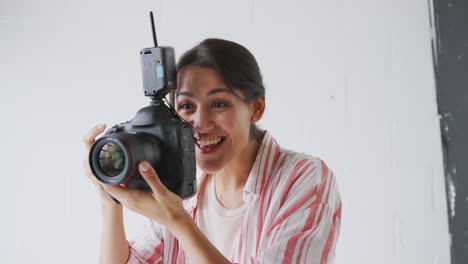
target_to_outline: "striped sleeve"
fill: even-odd
[[[130,255],[127,264],[144,264],[163,263],[163,257],[164,245],[163,232],[164,227],[152,221],[150,221],[140,236],[135,240],[129,243]]]
[[[257,256],[250,258],[249,263],[305,263],[322,264],[333,263],[335,247],[339,233],[341,217],[341,202],[335,178],[324,162],[319,159],[307,157],[299,159],[282,177],[281,181],[274,195],[278,202],[277,212],[270,226],[266,240],[258,250]]]

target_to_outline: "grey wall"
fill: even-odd
[[[468,1],[445,1],[433,0],[434,56],[437,90],[438,107],[441,120],[445,174],[447,190],[448,211],[451,239],[451,257],[453,264],[459,264],[468,262],[468,73]]]

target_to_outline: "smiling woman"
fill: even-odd
[[[244,47],[233,42],[217,39],[207,39],[183,55],[177,65],[177,78],[176,103],[178,113],[200,132],[195,134],[199,189],[196,196],[183,201],[164,187],[159,180],[154,170],[145,162],[140,163],[140,172],[153,190],[152,195],[144,195],[139,192],[113,186],[103,186],[95,182],[100,189],[104,206],[103,218],[106,223],[104,227],[101,254],[102,263],[231,263],[332,263],[341,221],[341,200],[334,175],[321,159],[281,148],[267,131],[261,131],[256,125],[265,111],[265,90],[259,68],[253,55]],[[103,194],[102,187],[130,209],[150,218],[150,223],[140,237],[133,242],[127,243],[123,226],[121,206],[112,204]],[[87,137],[90,142],[104,129],[93,129]]]
[[[212,68],[194,65],[184,66],[179,75],[179,86],[177,94],[178,113],[201,133],[196,143],[197,164],[205,172],[212,173],[223,169],[231,161],[248,157],[254,159],[252,150],[258,148],[259,142],[249,136],[249,130],[254,116],[259,117],[263,114],[265,102],[263,98],[259,98],[251,103],[246,100],[240,91],[229,89],[219,74]],[[244,167],[244,162],[239,160],[240,164],[231,163],[236,167]]]

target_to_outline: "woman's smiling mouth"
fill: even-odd
[[[217,136],[219,137],[208,137],[197,140],[196,139],[196,144],[198,148],[202,154],[211,154],[216,152],[222,144],[225,141],[223,140],[227,137],[221,136]]]

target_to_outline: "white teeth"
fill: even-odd
[[[218,137],[220,138],[216,138],[207,140],[199,140],[197,141],[198,145],[203,146],[201,147],[211,145],[219,143],[222,139],[222,137]]]

